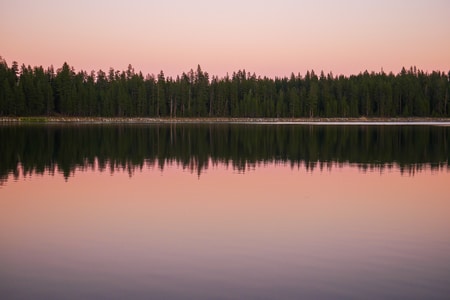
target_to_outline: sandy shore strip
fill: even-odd
[[[52,116],[50,117],[0,117],[0,123],[4,124],[19,123],[70,123],[103,124],[157,124],[186,123],[199,124],[204,123],[208,124],[213,123],[242,124],[283,124],[316,125],[443,125],[450,126],[450,118],[423,118],[419,117],[397,118],[327,118],[236,118],[210,117],[195,118],[197,117],[185,118],[156,118],[134,117],[64,117],[60,116],[56,117]]]

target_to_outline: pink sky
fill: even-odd
[[[146,74],[164,70],[166,74],[174,76],[199,65],[211,74],[222,76],[242,68],[263,76],[289,76],[291,72],[304,74],[309,69],[347,75],[366,70],[373,71],[399,72],[402,66],[415,66],[426,71],[437,70],[450,71],[450,0],[410,1],[363,1],[359,0],[335,1],[331,0],[309,1],[280,0],[276,1],[215,1],[197,0],[141,1],[137,0],[123,1],[100,0],[96,1],[17,0],[0,2],[0,31],[1,41],[0,54],[10,65],[13,60],[27,64],[60,67],[65,60],[77,70],[107,70],[111,67],[121,70],[126,69],[129,64]]]

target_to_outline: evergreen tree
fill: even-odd
[[[450,72],[435,71],[426,73],[414,67],[407,70],[403,67],[399,74],[371,73],[366,72],[355,75],[334,77],[332,73],[326,74],[322,71],[319,77],[312,71],[308,71],[305,76],[291,74],[290,78],[262,78],[241,69],[222,78],[215,76],[210,79],[209,74],[203,71],[200,66],[175,78],[166,77],[162,70],[157,76],[151,75],[143,76],[141,72],[136,73],[131,65],[124,71],[116,71],[111,68],[107,74],[101,70],[88,73],[84,71],[77,72],[65,62],[55,73],[52,66],[46,70],[42,67],[19,66],[15,61],[9,68],[5,60],[0,57],[0,115],[20,116],[25,115],[109,116],[188,117],[320,117],[373,117],[420,116],[445,117],[450,116]]]
[[[165,87],[166,83],[164,73],[165,72],[161,71],[160,72],[158,76],[157,87],[157,96],[156,109],[156,113],[158,117],[162,116],[166,116],[166,94]]]
[[[308,105],[309,117],[311,118],[315,116],[316,116],[317,111],[318,97],[318,91],[319,93],[318,87],[318,83],[316,80],[312,80],[311,83],[308,95]]]

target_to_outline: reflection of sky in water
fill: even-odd
[[[87,298],[96,299],[133,298],[206,299],[229,298],[368,298],[444,298],[449,295],[450,254],[450,204],[446,187],[450,179],[448,171],[424,170],[412,176],[402,175],[396,170],[364,172],[354,167],[345,166],[311,173],[305,170],[270,164],[241,174],[220,164],[207,170],[199,177],[174,166],[166,166],[162,172],[156,168],[139,170],[130,178],[127,172],[78,171],[66,182],[62,176],[38,175],[7,182],[0,191],[0,236],[2,250],[0,254],[0,294],[7,298]]]

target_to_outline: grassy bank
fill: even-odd
[[[450,118],[423,118],[419,117],[397,118],[316,118],[219,118],[215,117],[209,118],[154,118],[124,117],[60,117],[0,117],[0,123],[133,123],[137,124],[146,123],[284,123],[282,122],[291,123],[346,123],[350,122],[361,123],[386,123],[390,122],[393,123],[442,122],[446,122],[450,123]]]

